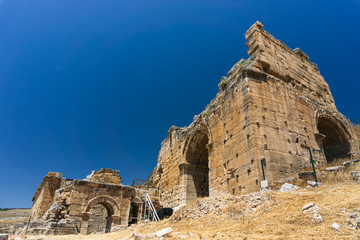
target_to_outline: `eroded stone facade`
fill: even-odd
[[[292,176],[299,170],[310,167],[309,150],[310,148],[316,164],[322,164],[339,157],[346,157],[359,152],[358,133],[352,124],[337,110],[329,87],[320,73],[316,64],[309,61],[309,57],[299,49],[291,49],[264,30],[262,24],[257,22],[245,33],[246,43],[250,57],[248,60],[242,60],[235,64],[219,84],[220,91],[202,113],[196,116],[190,126],[181,128],[172,126],[168,132],[167,138],[162,142],[155,173],[153,177],[155,184],[161,191],[161,200],[163,205],[171,207],[194,200],[199,197],[228,193],[238,195],[243,193],[260,190],[260,182],[264,177],[262,171],[263,164],[265,178],[271,182]]]
[[[111,227],[118,225],[127,226],[130,220],[129,216],[139,218],[140,216],[140,205],[142,196],[147,193],[151,196],[155,196],[158,193],[153,189],[139,189],[121,184],[122,180],[118,170],[102,169],[99,171],[94,171],[85,180],[76,180],[63,178],[61,173],[54,173],[50,172],[39,186],[33,198],[32,217],[32,221],[39,222],[32,230],[35,233],[54,233],[56,227],[59,233],[67,234],[80,232],[85,235],[89,230],[89,223],[93,230],[101,225],[105,227],[105,231],[110,231]],[[94,222],[104,216],[104,221]],[[59,227],[58,223],[63,224],[63,227]],[[136,209],[136,212],[129,211]]]

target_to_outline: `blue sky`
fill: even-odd
[[[83,179],[88,174],[103,167],[118,169],[126,184],[130,184],[133,177],[146,178],[155,165],[160,145],[171,125],[185,126],[191,123],[194,115],[200,113],[217,93],[219,80],[240,58],[247,58],[244,33],[257,20],[263,23],[265,29],[292,48],[298,47],[310,56],[310,60],[317,63],[322,74],[329,84],[339,110],[348,117],[358,122],[360,115],[357,98],[360,87],[359,75],[360,35],[360,1],[283,1],[261,0],[257,1],[205,0],[163,0],[0,0],[0,203],[0,207],[30,207],[32,196],[43,177],[49,171],[63,172],[65,177]]]

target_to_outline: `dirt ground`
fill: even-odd
[[[353,226],[355,219],[348,217],[355,212],[360,218],[360,183],[348,182],[346,183],[334,184],[330,185],[326,184],[318,188],[312,189],[302,188],[296,191],[282,193],[278,191],[273,191],[269,192],[271,199],[270,204],[266,205],[255,212],[244,217],[236,215],[236,208],[230,208],[221,215],[213,213],[194,219],[175,220],[172,218],[158,222],[142,223],[132,226],[122,231],[105,234],[87,235],[47,236],[42,239],[64,240],[83,240],[87,239],[110,240],[116,240],[128,237],[133,233],[144,235],[150,234],[165,228],[171,227],[174,231],[169,236],[163,239],[360,239],[360,230]],[[313,202],[319,207],[323,222],[317,223],[309,213],[303,213],[302,208],[305,204]],[[331,225],[336,222],[340,225],[340,231],[332,229]],[[38,235],[34,238],[29,236],[28,239],[41,239]],[[149,235],[144,239],[150,239]],[[243,207],[240,203],[239,207]]]

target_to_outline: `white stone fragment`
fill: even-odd
[[[339,231],[340,231],[340,225],[336,223],[333,223],[331,227],[332,227],[332,229]]]
[[[299,189],[298,188],[298,187],[289,183],[286,183],[281,187],[280,192],[294,191]]]
[[[170,227],[168,228],[166,228],[159,231],[155,233],[156,238],[157,237],[161,237],[168,234],[172,232],[174,230]]]
[[[326,170],[324,171],[329,172],[333,172],[338,171],[344,169],[344,166],[333,166],[335,167],[330,167],[326,168]]]
[[[313,213],[313,217],[314,221],[319,223],[323,222],[322,216],[318,213]]]
[[[305,212],[311,208],[315,206],[315,203],[307,203],[309,204],[305,204],[302,208],[302,211]]]
[[[318,187],[324,185],[322,183],[308,180],[307,183],[309,186],[314,187],[312,188]]]

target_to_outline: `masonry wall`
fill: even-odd
[[[325,137],[319,132],[318,123],[320,117],[325,117],[337,130],[336,134],[341,134],[349,146],[349,153],[359,153],[358,136],[354,127],[337,109],[328,85],[318,70],[317,65],[309,61],[309,57],[299,49],[292,50],[283,43],[264,31],[261,23],[257,22],[245,34],[250,58],[246,60],[241,60],[232,67],[226,76],[222,78],[219,87],[220,91],[201,114],[194,117],[193,121],[187,128],[171,127],[167,137],[161,145],[155,177],[155,183],[161,190],[161,198],[163,205],[173,207],[189,201],[189,189],[193,188],[190,181],[198,181],[195,174],[185,174],[191,169],[197,169],[188,160],[187,154],[191,148],[191,155],[200,143],[196,142],[200,132],[207,134],[209,141],[207,145],[208,151],[209,195],[234,194],[238,195],[246,192],[258,190],[260,182],[263,178],[261,167],[261,160],[263,160],[266,179],[274,181],[296,175],[297,171],[309,167],[309,148],[312,151],[316,164],[323,164],[325,159],[321,147],[320,137]]]
[[[53,202],[56,189],[60,188],[61,180],[61,176],[56,176],[56,173],[51,173],[51,171],[48,175],[43,178],[43,182],[41,183],[36,191],[32,200],[33,204],[31,212],[32,219],[36,221],[37,220],[41,219],[41,218],[45,212],[46,212]]]
[[[81,222],[84,210],[91,199],[100,196],[109,196],[115,199],[120,206],[121,224],[123,225],[127,225],[129,211],[131,198],[135,196],[135,190],[129,187],[117,185],[103,184],[93,182],[89,182],[81,180],[75,180],[74,184],[71,190],[71,198],[69,202],[69,215],[76,219],[77,221]]]

